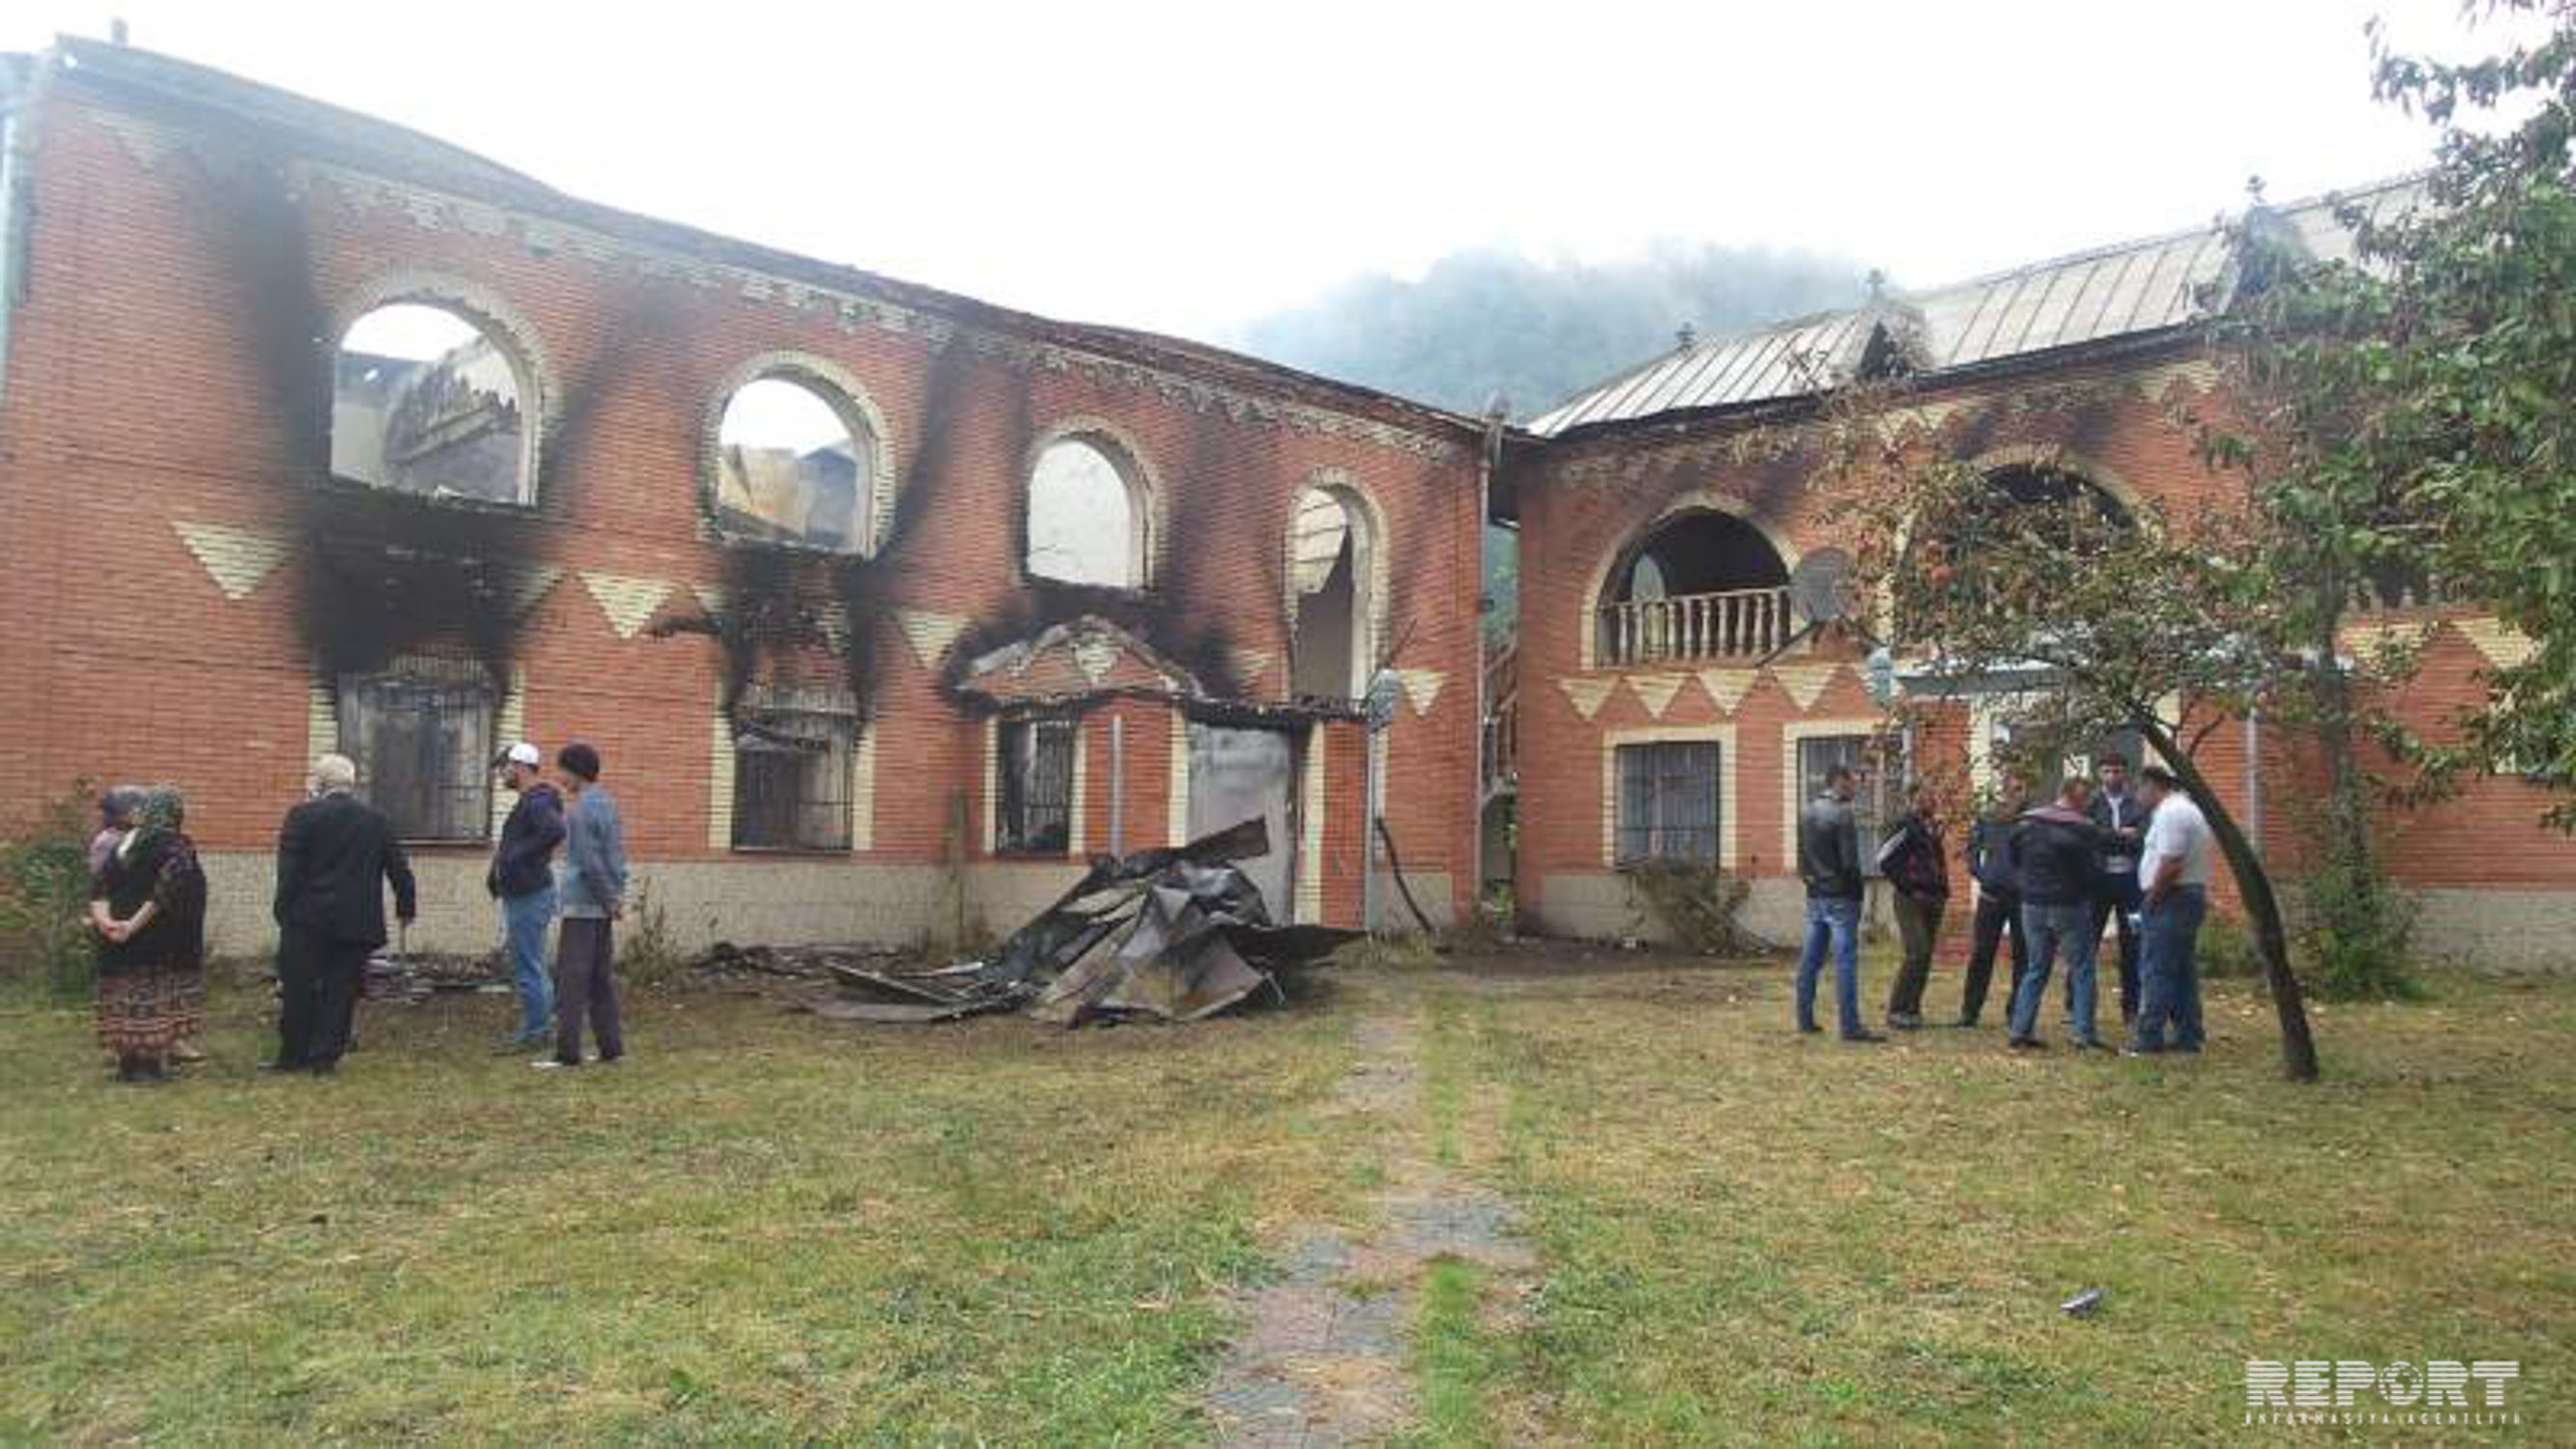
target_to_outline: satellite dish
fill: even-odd
[[[1810,624],[1821,624],[1844,619],[1851,611],[1852,582],[1856,569],[1853,558],[1841,549],[1829,546],[1805,553],[1789,578],[1790,600],[1795,611]]]

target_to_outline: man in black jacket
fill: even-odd
[[[1945,835],[1931,788],[1918,781],[1909,794],[1909,808],[1879,848],[1877,864],[1894,892],[1891,907],[1899,928],[1904,958],[1891,990],[1887,1024],[1898,1030],[1914,1030],[1922,1025],[1921,1006],[1949,893],[1949,881]]]
[[[1827,792],[1808,805],[1800,816],[1798,840],[1801,873],[1806,886],[1808,932],[1795,979],[1795,1019],[1800,1033],[1819,1032],[1813,1011],[1819,976],[1829,949],[1835,960],[1837,1013],[1841,1038],[1847,1042],[1874,1043],[1885,1039],[1862,1026],[1858,1005],[1857,934],[1865,888],[1853,802],[1857,786],[1853,770],[1837,763],[1827,770]]]
[[[416,917],[416,882],[389,820],[353,795],[357,772],[351,760],[337,754],[318,757],[308,779],[309,798],[287,812],[279,839],[273,914],[281,932],[277,967],[281,990],[280,1047],[273,1069],[332,1073],[347,1048],[367,956],[387,940],[382,897],[388,882],[394,893],[397,919],[407,924]]]
[[[2091,783],[2080,775],[2065,778],[2053,803],[2023,813],[2006,849],[2022,894],[2022,925],[2030,944],[2030,961],[2011,1008],[2010,1046],[2025,1050],[2040,1046],[2035,1034],[2037,1013],[2057,952],[2063,947],[2068,961],[2068,1031],[2078,1048],[2109,1050],[2098,1036],[2095,1018],[2095,961],[2099,938],[2091,910],[2106,841],[2087,813]]]
[[[2134,1022],[2140,997],[2140,941],[2133,917],[2142,902],[2137,873],[2138,854],[2150,811],[2143,799],[2129,787],[2129,760],[2119,752],[2102,754],[2096,765],[2099,786],[2088,810],[2089,817],[2105,836],[2103,867],[2094,899],[2092,932],[2098,939],[2106,922],[2116,925],[2119,969],[2119,1006],[2124,1022]]]

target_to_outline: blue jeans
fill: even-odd
[[[529,1041],[544,1037],[552,1018],[552,991],[547,961],[546,934],[557,910],[557,892],[551,883],[533,892],[501,899],[505,951],[510,960],[521,1009],[518,1037]]]
[[[1850,899],[1810,898],[1807,903],[1807,935],[1796,979],[1796,1018],[1801,1029],[1814,1026],[1814,1003],[1819,976],[1829,944],[1836,959],[1836,991],[1840,1032],[1846,1037],[1859,1035],[1863,1030],[1858,1005],[1857,938],[1861,901]]]
[[[2064,905],[2025,903],[2021,922],[2030,942],[2030,965],[2013,1000],[2009,1034],[2016,1040],[2034,1039],[2038,1011],[2056,956],[2062,946],[2067,958],[2068,1002],[2067,1025],[2070,1036],[2079,1043],[2097,1043],[2095,1020],[2095,969],[2099,938],[2090,901]]]
[[[2196,938],[2207,912],[2207,890],[2197,886],[2177,886],[2161,902],[2145,909],[2142,932],[2143,995],[2132,1044],[2143,1051],[2163,1050],[2165,1028],[2172,1026],[2172,1047],[2196,1051],[2203,1043],[2200,982],[2196,956]]]

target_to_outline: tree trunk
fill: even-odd
[[[2276,894],[2256,848],[2176,737],[2150,711],[2133,716],[2133,723],[2157,749],[2203,813],[2233,875],[2249,918],[2280,1027],[2285,1075],[2292,1081],[2315,1081],[2319,1075],[2319,1065],[2298,982],[2290,967],[2287,936]]]

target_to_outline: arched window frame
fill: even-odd
[[[1351,471],[1334,465],[1312,470],[1289,496],[1289,512],[1280,533],[1284,617],[1292,653],[1287,677],[1293,679],[1300,604],[1295,575],[1296,523],[1299,499],[1310,490],[1336,498],[1361,536],[1355,552],[1359,585],[1365,592],[1353,614],[1362,636],[1353,641],[1351,698],[1363,697],[1377,669],[1393,661],[1382,657],[1388,636],[1391,539],[1384,511],[1373,494]]]
[[[349,331],[367,315],[385,307],[410,304],[445,310],[479,330],[509,364],[518,396],[521,430],[520,497],[513,502],[425,497],[357,479],[338,480],[346,485],[445,507],[533,512],[544,498],[542,467],[559,392],[556,372],[533,323],[500,293],[478,282],[444,273],[405,271],[383,275],[352,291],[332,310],[323,371],[325,417],[336,406],[337,359]],[[326,428],[324,467],[328,471],[330,439]]]
[[[1717,514],[1730,517],[1754,529],[1769,542],[1783,569],[1793,574],[1803,554],[1791,538],[1744,499],[1719,491],[1700,489],[1671,500],[1663,508],[1624,533],[1600,553],[1577,605],[1581,612],[1575,622],[1581,669],[1601,668],[1598,620],[1612,585],[1658,533],[1671,524],[1694,514]]]
[[[1104,418],[1085,416],[1061,419],[1038,434],[1023,460],[1016,517],[1015,566],[1021,583],[1113,588],[1141,594],[1158,586],[1162,575],[1166,534],[1165,491],[1142,446],[1127,430]],[[1063,443],[1085,443],[1107,459],[1127,491],[1130,527],[1129,582],[1124,585],[1083,584],[1038,573],[1031,565],[1034,489],[1038,466],[1049,450]]]
[[[874,557],[890,538],[898,500],[894,442],[883,413],[860,380],[849,368],[824,357],[800,351],[780,350],[760,354],[733,368],[715,388],[701,428],[698,501],[702,522],[708,536],[729,546],[772,548],[838,557]],[[858,508],[861,523],[859,544],[850,550],[793,540],[745,537],[723,529],[718,508],[723,465],[722,424],[733,399],[746,387],[764,380],[786,381],[808,390],[834,412],[851,436],[868,440],[868,467]]]

